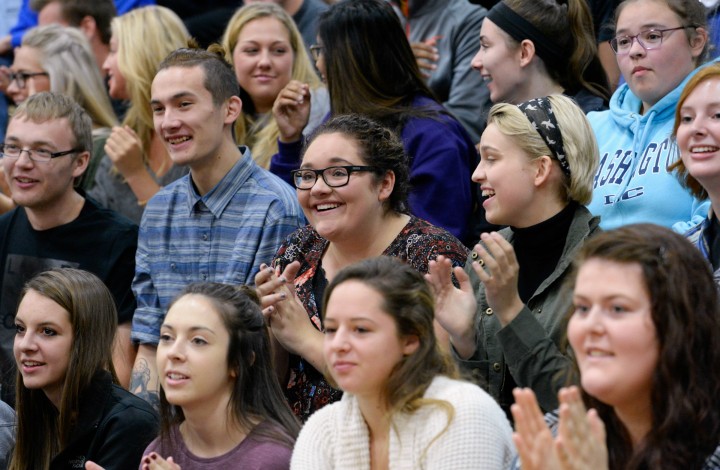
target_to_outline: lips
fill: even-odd
[[[647,68],[642,66],[637,66],[632,69],[632,74],[634,75],[636,74],[645,72],[651,70]]]
[[[169,136],[165,138],[166,141],[173,145],[177,145],[188,141],[191,140],[191,136]]]
[[[694,146],[691,146],[689,150],[690,150],[691,153],[711,153],[720,150],[720,148],[716,146],[708,145],[698,145]]]
[[[341,373],[346,373],[348,372],[356,366],[356,364],[348,361],[337,361],[332,364],[332,366],[333,370],[338,373],[343,374]]]

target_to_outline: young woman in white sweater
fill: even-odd
[[[386,257],[366,260],[343,269],[328,286],[325,292],[323,326],[325,334],[323,350],[330,378],[345,392],[342,400],[320,410],[311,417],[302,429],[293,453],[291,468],[316,470],[337,468],[350,469],[486,468],[491,469],[506,468],[513,452],[510,427],[503,412],[490,396],[475,385],[458,380],[456,367],[447,355],[438,348],[433,329],[434,305],[432,292],[421,274],[400,261]]]

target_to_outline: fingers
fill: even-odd
[[[428,272],[425,277],[436,295],[445,290],[453,287],[451,279],[452,268],[451,261],[446,257],[442,255],[439,255],[436,260],[430,260],[428,267]]]
[[[508,275],[514,275],[519,269],[516,256],[513,247],[503,236],[496,232],[482,233],[481,237],[482,243],[478,243],[473,249],[478,255],[478,260],[473,265],[475,271],[483,282],[490,280],[492,276],[507,272]]]
[[[285,270],[283,272],[281,277],[284,278],[285,282],[291,285],[293,285],[296,276],[300,268],[300,262],[296,260],[286,266]]]

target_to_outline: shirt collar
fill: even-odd
[[[197,206],[201,201],[206,206],[215,217],[219,218],[231,200],[249,178],[256,166],[251,156],[250,150],[244,146],[239,146],[241,156],[228,173],[209,191],[204,196],[200,196],[193,184],[192,179],[192,172],[190,172],[186,181],[188,198],[187,198],[189,214],[196,210]]]

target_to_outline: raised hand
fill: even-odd
[[[435,298],[435,319],[450,335],[451,342],[460,356],[464,358],[470,357],[475,349],[475,324],[476,302],[473,290],[468,277],[462,268],[458,267],[453,269],[449,258],[441,255],[435,260],[429,262],[428,273],[424,276],[433,290]],[[454,273],[459,284],[460,288],[456,288],[452,282],[451,273]]]
[[[604,470],[608,468],[608,457],[604,424],[594,409],[586,411],[577,386],[560,389],[558,396],[560,404],[559,415],[560,419],[556,441],[557,453],[563,470]]]
[[[311,105],[309,85],[296,80],[292,80],[281,90],[276,99],[273,106],[273,114],[278,125],[280,136],[280,141],[288,143],[300,140],[303,131],[309,120]]]
[[[503,326],[511,322],[522,310],[524,305],[519,296],[518,289],[519,266],[512,245],[498,233],[482,233],[481,239],[485,246],[477,244],[474,249],[482,263],[473,263],[473,267],[485,287],[487,303],[493,310]]]
[[[104,149],[106,153],[117,169],[126,179],[136,175],[141,172],[147,172],[143,158],[144,151],[142,146],[142,142],[133,129],[128,126],[115,126],[107,140]]]

